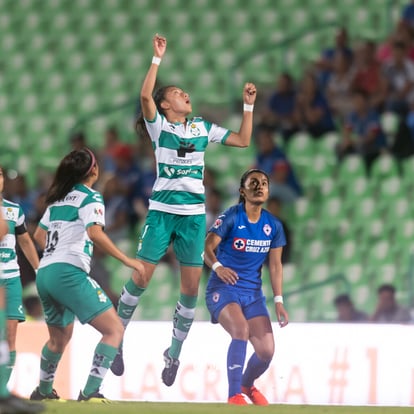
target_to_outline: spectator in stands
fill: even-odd
[[[343,127],[342,136],[342,140],[339,144],[337,150],[339,160],[348,154],[355,153],[359,154],[364,158],[368,173],[372,163],[381,152],[385,152],[387,148],[386,138],[381,128],[379,115],[374,109],[369,107],[368,98],[365,92],[357,90],[353,92],[353,109],[347,116]]]
[[[342,50],[338,50],[334,56],[333,66],[331,75],[327,83],[326,91],[326,95],[332,114],[342,121],[349,111],[351,106],[351,86],[353,78],[353,72],[351,68],[351,61],[349,56]]]
[[[262,122],[272,125],[281,135],[286,142],[298,129],[295,123],[295,104],[296,94],[293,80],[290,74],[285,72],[278,77],[276,89],[270,97],[267,109],[263,117]]]
[[[380,44],[377,50],[377,57],[378,61],[382,63],[386,62],[392,58],[393,43],[398,42],[402,42],[406,45],[407,49],[407,56],[410,60],[414,60],[413,30],[405,22],[401,21],[397,23],[395,29],[389,35],[387,39],[384,43]]]
[[[339,294],[334,300],[334,305],[337,311],[337,322],[364,322],[368,321],[368,315],[365,313],[356,309],[353,302],[348,294]]]
[[[300,128],[307,131],[315,138],[319,138],[328,132],[335,130],[335,127],[329,106],[319,87],[314,75],[308,72],[304,75],[297,93],[295,109],[295,121]]]
[[[361,43],[355,49],[355,53],[353,71],[353,78],[351,86],[352,90],[360,90],[365,92],[368,96],[370,106],[380,111],[383,107],[386,95],[386,86],[385,81],[380,64],[376,57],[376,46],[375,42],[369,40]]]
[[[410,106],[414,104],[414,63],[409,60],[407,56],[407,45],[401,41],[397,41],[393,43],[392,58],[383,64],[383,70],[387,88],[386,110],[387,109],[394,112],[404,117],[408,113]]]
[[[408,323],[412,321],[410,313],[408,309],[398,304],[395,297],[396,288],[391,284],[383,284],[377,289],[378,295],[378,300],[375,312],[371,317],[370,320],[374,322],[381,323]]]
[[[217,188],[213,188],[209,187],[211,188],[206,188],[206,229],[208,230],[214,223],[217,217],[222,210],[222,196],[220,192]]]
[[[71,148],[74,150],[79,150],[86,147],[87,145],[87,139],[85,134],[81,131],[80,131],[71,135],[70,140]]]
[[[349,60],[352,60],[353,54],[352,48],[349,45],[349,39],[347,30],[343,26],[336,31],[335,37],[335,44],[331,47],[327,48],[322,51],[321,57],[317,63],[316,61],[316,66],[318,73],[317,77],[320,85],[323,90],[324,90],[326,86],[333,69],[334,65],[335,54],[339,51],[345,54]]]
[[[140,183],[141,175],[141,171],[134,159],[133,154],[133,150],[131,146],[127,144],[119,144],[114,148],[113,153],[115,168],[115,174],[118,178],[120,185],[119,189],[125,196],[128,202],[129,210],[130,224],[135,224],[138,218],[135,213],[134,206],[135,201],[140,198],[141,194]]]
[[[118,131],[114,126],[110,126],[105,132],[105,145],[101,150],[99,154],[100,164],[102,167],[103,172],[107,172],[112,173],[115,171],[114,151],[117,146],[121,144],[119,136]]]
[[[34,203],[37,196],[37,191],[30,189],[26,179],[26,176],[21,174],[11,177],[6,172],[5,177],[5,192],[4,196],[14,202],[20,205],[26,217],[30,218],[31,215],[34,208]]]
[[[102,193],[105,205],[105,224],[106,222],[105,230],[108,236],[115,244],[128,238],[129,228],[129,219],[130,211],[125,193],[122,188],[122,185],[118,176],[114,175],[107,179],[103,187]]]
[[[256,127],[255,132],[256,143],[258,152],[255,163],[256,168],[260,168],[269,175],[271,182],[271,196],[276,196],[282,201],[286,203],[294,202],[302,193],[301,187],[295,175],[292,167],[285,154],[276,144],[273,138],[273,128],[265,124],[261,124]]]
[[[151,141],[148,137],[142,137],[139,141],[137,150],[138,156],[138,162],[141,173],[140,182],[138,192],[134,201],[134,210],[139,220],[140,219],[146,216],[148,211],[149,201],[154,183],[157,177],[156,164]]]
[[[413,30],[414,30],[414,0],[411,0],[409,3],[404,6],[401,15],[401,20],[406,24]]]

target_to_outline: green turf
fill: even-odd
[[[330,406],[294,405],[271,405],[267,407],[258,407],[251,405],[246,407],[242,406],[231,406],[226,404],[212,403],[199,404],[193,403],[168,403],[136,402],[115,402],[111,404],[105,404],[79,403],[70,401],[65,403],[51,402],[46,403],[47,408],[46,413],[67,414],[103,414],[107,413],[116,414],[208,414],[214,413],[223,414],[235,413],[240,414],[318,414],[399,414],[412,413],[414,408],[388,407],[364,407]]]

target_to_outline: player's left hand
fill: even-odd
[[[230,268],[222,266],[221,266],[216,269],[216,274],[221,280],[227,284],[234,285],[236,284],[239,278],[236,272]]]
[[[243,94],[243,100],[245,104],[254,104],[254,103],[256,99],[256,86],[252,83],[247,83],[244,85]]]
[[[277,303],[275,304],[276,308],[276,313],[277,317],[280,327],[285,327],[288,323],[288,314],[284,307],[282,303]]]

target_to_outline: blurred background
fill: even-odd
[[[100,156],[101,176],[97,189],[103,193],[106,205],[107,233],[125,251],[133,255],[155,175],[151,144],[135,133],[134,124],[139,111],[139,91],[152,57],[152,36],[158,32],[168,38],[167,52],[159,69],[159,85],[175,84],[190,93],[194,113],[230,129],[240,128],[243,83],[253,81],[258,88],[252,146],[242,150],[212,144],[206,151],[206,186],[208,223],[212,223],[218,213],[237,200],[240,173],[255,165],[266,170],[271,176],[271,198],[267,208],[282,219],[289,240],[284,256],[284,295],[292,322],[348,320],[340,315],[338,295],[345,295],[351,304],[349,322],[357,310],[373,320],[381,299],[377,289],[384,284],[393,286],[392,307],[409,311],[414,307],[414,208],[413,197],[414,181],[414,5],[406,0],[311,0],[218,0],[0,0],[0,165],[8,172],[4,197],[21,204],[32,232],[44,210],[44,195],[59,160],[71,149],[88,145]],[[135,316],[139,320],[170,320],[176,302],[178,266],[170,252],[159,266]],[[93,274],[115,302],[122,286],[129,277],[130,271],[96,250],[94,255]],[[34,275],[20,255],[27,311],[37,318],[42,316],[35,304]],[[200,292],[197,319],[208,320],[204,299],[204,286],[209,274],[206,268]],[[272,298],[266,266],[263,270],[264,291]]]

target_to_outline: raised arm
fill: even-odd
[[[250,144],[252,134],[253,126],[253,109],[256,98],[256,86],[252,83],[245,83],[243,91],[243,100],[244,104],[243,109],[243,115],[241,124],[240,128],[238,132],[231,132],[231,133],[225,142],[225,144],[229,146],[240,147],[248,147]]]
[[[159,65],[164,54],[166,50],[167,41],[165,37],[159,36],[157,33],[153,38],[153,44],[154,54],[152,62],[142,85],[140,97],[142,110],[143,115],[145,119],[152,120],[155,118],[156,112],[157,109],[152,95],[154,90]]]

